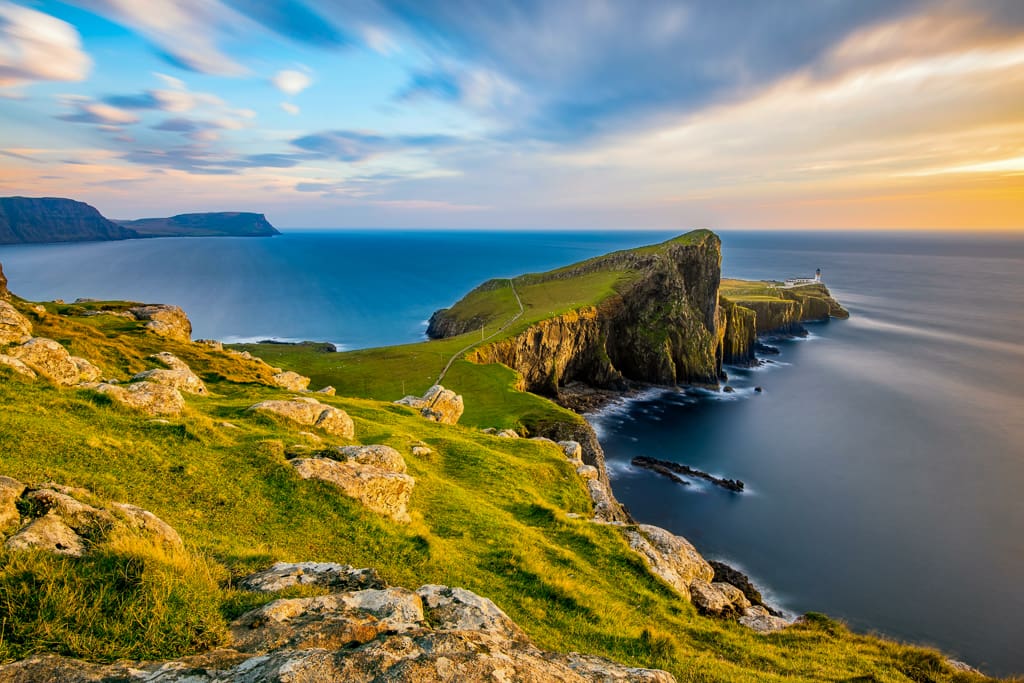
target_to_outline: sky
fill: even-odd
[[[200,211],[260,211],[280,227],[858,229],[1024,230],[1024,3],[1020,0],[642,0],[74,0],[69,2],[0,0],[0,195],[59,196],[87,201],[110,218],[134,218]]]

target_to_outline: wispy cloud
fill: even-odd
[[[320,157],[350,163],[361,162],[384,154],[451,147],[459,142],[458,138],[442,135],[384,135],[372,132],[336,130],[316,133],[297,138],[290,141],[294,146],[315,154]]]
[[[83,51],[78,31],[68,23],[41,12],[0,0],[0,87],[8,87],[36,81],[81,81],[87,76],[92,62],[88,55]]]
[[[282,70],[277,72],[271,80],[272,84],[279,90],[288,95],[293,96],[301,92],[307,88],[312,84],[312,79],[309,74],[303,71],[293,70]]]

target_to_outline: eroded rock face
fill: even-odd
[[[204,383],[191,369],[187,364],[168,352],[162,352],[149,357],[167,366],[163,368],[156,368],[138,373],[133,377],[133,381],[146,381],[171,387],[189,393],[197,395],[208,395],[209,393]]]
[[[8,355],[20,361],[34,371],[61,386],[72,386],[84,382],[95,381],[102,372],[88,360],[71,356],[65,347],[53,340],[39,337],[29,339],[23,344],[8,349]]]
[[[96,391],[109,397],[115,402],[148,415],[180,415],[185,409],[186,405],[180,392],[176,388],[147,381],[142,381],[124,385],[116,385],[104,383],[91,387]]]
[[[334,484],[346,495],[357,500],[370,510],[388,517],[398,522],[410,522],[407,505],[416,481],[408,475],[353,461],[341,462],[330,458],[316,457],[314,458],[298,458],[291,461],[300,477],[307,479],[319,479]]]
[[[13,343],[19,344],[29,340],[32,334],[32,326],[28,319],[10,304],[4,297],[0,297],[0,346]]]
[[[303,426],[318,428],[332,435],[350,439],[354,437],[354,425],[351,419],[345,411],[329,406],[309,397],[297,397],[289,400],[269,400],[258,403],[250,407],[249,411],[271,415],[282,418]]]
[[[355,591],[367,589],[381,589],[386,586],[375,570],[365,568],[359,569],[336,563],[314,562],[291,563],[279,562],[268,569],[245,577],[239,582],[239,586],[244,589],[261,592],[274,592],[298,585],[313,585],[340,591]]]
[[[710,584],[714,574],[713,570],[688,540],[653,525],[638,525],[633,527],[625,527],[624,532],[630,547],[646,561],[652,572],[689,599],[691,595],[690,584],[696,581]]]
[[[134,307],[128,310],[139,320],[146,321],[145,328],[160,336],[186,343],[190,342],[192,329],[190,321],[185,313],[180,307],[166,304],[155,304]]]
[[[727,583],[719,582],[692,581],[689,585],[692,603],[703,613],[711,615],[722,616],[736,614],[741,614],[752,605],[739,589]]]
[[[422,416],[430,420],[447,424],[456,424],[465,410],[462,396],[439,385],[434,385],[427,390],[423,397],[407,396],[396,401],[396,404],[408,406],[419,411]]]

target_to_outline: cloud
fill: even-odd
[[[301,43],[330,48],[340,47],[349,44],[350,38],[336,26],[301,2],[294,0],[226,0],[227,4],[237,11],[276,33]]]
[[[288,102],[280,102],[280,108],[287,113],[293,115],[300,115],[300,108],[296,105],[292,103]]]
[[[271,80],[272,84],[282,92],[288,95],[293,96],[301,92],[310,86],[312,82],[311,78],[308,74],[301,71],[291,70],[280,70]]]
[[[62,115],[56,118],[69,122],[93,124],[103,126],[120,126],[139,122],[139,117],[132,113],[120,108],[104,103],[85,100],[73,100],[67,103],[75,110],[71,113]]]
[[[293,139],[291,145],[315,154],[322,158],[351,163],[361,162],[380,155],[419,150],[426,150],[453,146],[459,142],[457,138],[441,135],[384,135],[370,132],[337,130],[316,133]]]
[[[91,67],[91,58],[82,50],[80,37],[76,29],[67,23],[44,13],[0,0],[0,87],[9,87],[37,81],[80,81],[85,79]]]

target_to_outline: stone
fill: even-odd
[[[623,528],[627,541],[631,548],[641,556],[653,573],[675,589],[688,600],[691,596],[690,585],[695,582],[711,583],[714,573],[711,567],[688,540],[653,525],[637,525]]]
[[[18,375],[27,379],[35,379],[37,376],[36,372],[20,360],[11,356],[0,354],[0,365],[8,368]]]
[[[15,524],[20,520],[20,513],[17,507],[17,502],[21,497],[26,489],[25,485],[18,481],[6,476],[0,476],[0,532],[4,531],[6,528]]]
[[[138,373],[131,380],[136,381],[146,381],[174,388],[187,393],[206,396],[210,393],[203,382],[191,369],[187,364],[168,352],[162,352],[149,357],[167,366],[163,368],[156,368]]]
[[[175,529],[151,512],[134,505],[123,503],[114,503],[110,506],[121,514],[122,520],[126,527],[166,546],[172,548],[180,548],[184,546],[182,539]]]
[[[309,397],[297,397],[289,400],[269,400],[258,403],[250,407],[249,411],[280,417],[300,425],[310,427],[316,427],[332,435],[350,439],[354,437],[354,425],[351,419],[345,411],[319,402]]]
[[[368,568],[357,569],[347,565],[325,562],[309,562],[293,563],[279,562],[267,569],[247,576],[240,580],[238,585],[243,589],[260,592],[274,592],[298,585],[311,585],[330,589],[337,592],[385,588],[385,584],[376,571]]]
[[[0,263],[0,299],[9,299],[11,295],[8,289],[8,282],[6,277],[3,272],[2,265]]]
[[[763,391],[763,387],[760,386],[756,386],[753,390],[757,393],[762,393]]]
[[[582,446],[579,442],[573,441],[561,441],[557,443],[562,449],[567,459],[577,466],[583,464],[582,455]]]
[[[54,340],[38,337],[30,339],[20,346],[11,347],[8,351],[9,355],[19,360],[40,375],[61,386],[71,386],[80,383],[80,370],[66,349],[60,344]]]
[[[599,479],[586,479],[585,482],[590,496],[593,503],[594,513],[594,519],[599,521],[608,522],[614,521],[615,518],[614,513],[616,506],[608,485]]]
[[[504,429],[497,432],[496,436],[503,438],[510,438],[517,439],[521,437],[515,430],[509,429]]]
[[[32,335],[32,326],[28,319],[6,300],[0,297],[0,346],[13,343],[20,344],[30,339]]]
[[[293,392],[301,392],[306,391],[311,380],[307,377],[301,375],[292,371],[279,371],[272,375],[271,380],[274,385]]]
[[[102,376],[102,371],[90,361],[80,357],[70,356],[70,359],[77,369],[79,374],[77,383],[85,383],[98,381]]]
[[[790,622],[784,618],[773,615],[764,607],[760,605],[753,605],[744,610],[737,622],[759,633],[771,633],[780,630],[789,626]]]
[[[316,457],[314,458],[297,458],[291,461],[300,477],[304,479],[319,479],[334,484],[346,495],[357,500],[368,509],[402,523],[410,521],[407,505],[416,481],[408,475],[389,471],[370,465],[366,465],[355,462],[342,462],[329,458]]]
[[[422,600],[426,616],[433,629],[440,631],[488,631],[502,634],[504,637],[515,640],[526,640],[526,635],[507,615],[490,600],[477,595],[465,589],[436,585],[424,585],[416,591]]]
[[[136,410],[148,415],[178,415],[184,412],[186,405],[180,392],[176,388],[147,381],[141,381],[122,386],[103,383],[91,388],[100,393],[109,397],[113,401],[131,409]]]
[[[752,606],[739,589],[727,583],[718,582],[710,583],[705,581],[695,580],[689,586],[692,604],[703,614],[719,616],[725,616],[734,614],[741,615]]]
[[[161,304],[143,305],[130,308],[129,312],[141,321],[146,321],[145,328],[159,336],[178,341],[187,343],[191,342],[191,333],[192,329],[190,321],[184,311],[177,306]]]
[[[87,550],[85,540],[72,529],[58,516],[54,514],[47,514],[32,521],[5,541],[4,547],[10,550],[30,550],[37,549],[46,550],[59,554],[78,557],[84,555]]]
[[[322,394],[330,396],[336,396],[336,391],[335,387],[328,385],[316,391],[315,393]]]
[[[400,453],[394,448],[384,445],[366,445],[364,446],[345,446],[336,448],[334,452],[338,454],[336,459],[352,461],[360,464],[373,466],[391,472],[406,473],[406,464]]]
[[[223,351],[224,349],[223,343],[217,340],[207,339],[201,339],[193,341],[196,344],[203,345],[215,350],[219,351]]]
[[[577,475],[586,480],[597,480],[599,477],[599,473],[596,467],[588,465],[582,465],[576,468]]]
[[[394,402],[397,404],[407,406],[419,411],[424,418],[445,424],[456,424],[465,410],[462,396],[439,385],[432,385],[422,397],[407,396]]]
[[[724,394],[725,393],[733,393],[735,390],[732,386],[728,385],[726,385],[723,389]]]
[[[423,445],[413,445],[411,448],[411,454],[416,457],[429,457],[433,453],[432,449],[427,446]]]

